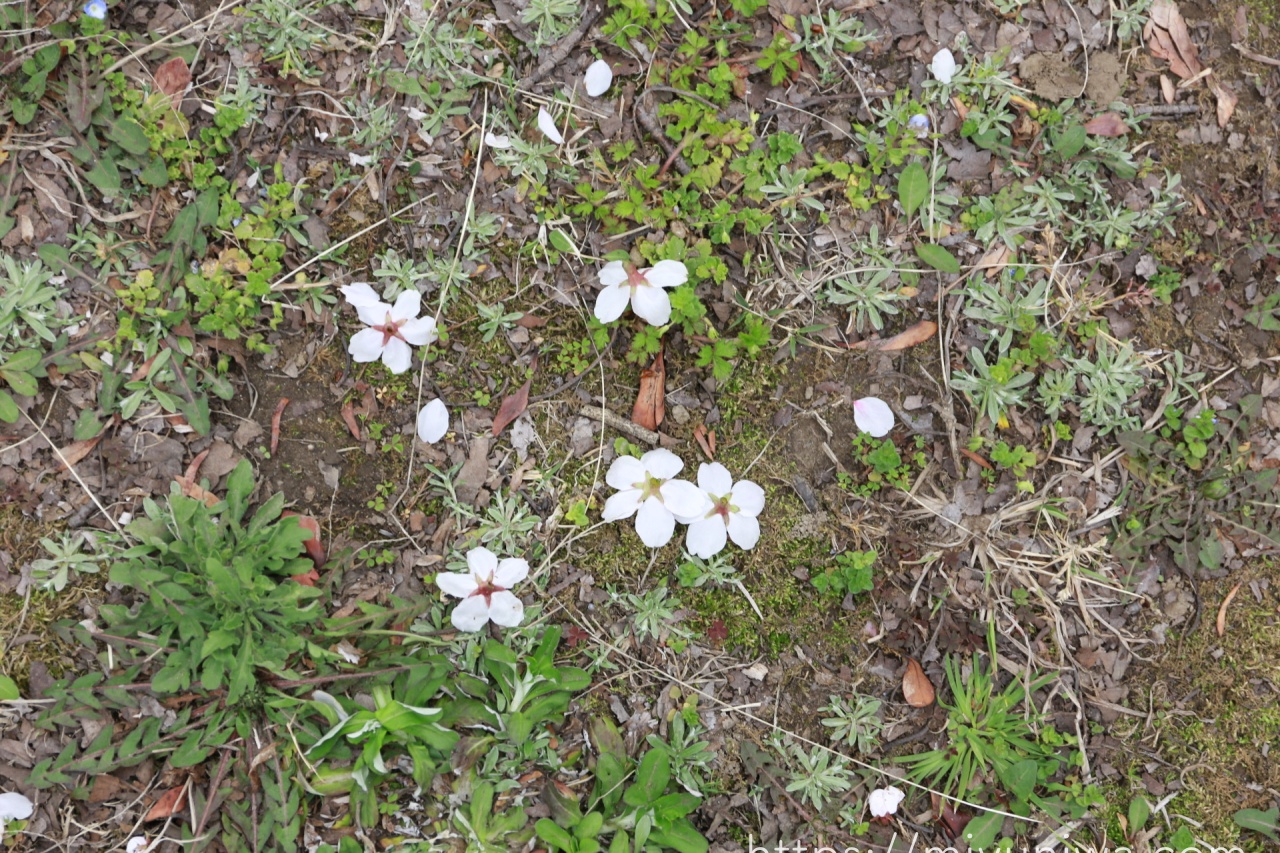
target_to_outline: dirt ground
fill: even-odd
[[[42,44],[94,37],[48,29],[85,13],[62,2],[26,10],[0,48],[11,104],[0,156],[4,253],[25,261],[50,244],[74,251],[60,273],[62,317],[86,317],[0,432],[0,667],[22,698],[0,703],[0,791],[21,790],[38,804],[22,832],[0,836],[3,850],[111,850],[142,833],[160,850],[186,849],[195,820],[179,812],[145,820],[162,789],[219,787],[217,761],[179,772],[162,758],[36,790],[31,768],[100,733],[77,723],[37,724],[57,679],[104,670],[100,649],[74,628],[132,594],[100,574],[78,574],[57,594],[32,580],[41,538],[112,529],[179,487],[223,494],[239,460],[252,462],[258,501],[282,491],[295,511],[318,521],[329,558],[319,582],[327,615],[439,599],[433,579],[472,545],[515,542],[534,568],[524,603],[571,638],[560,659],[594,669],[556,738],[566,765],[511,779],[501,796],[545,818],[543,783],[583,784],[566,770],[596,715],[611,718],[634,756],[650,736],[669,739],[686,708],[712,752],[693,823],[716,851],[799,843],[881,850],[965,844],[970,820],[1018,805],[990,771],[981,780],[986,801],[951,805],[904,777],[903,757],[950,744],[948,663],[994,666],[1001,688],[1050,676],[1016,712],[1064,758],[1034,782],[1082,814],[1007,817],[998,834],[1014,850],[1056,837],[1067,848],[1154,850],[1161,844],[1273,849],[1277,840],[1232,818],[1280,808],[1280,541],[1271,471],[1280,465],[1280,260],[1280,5],[1261,1],[1176,4],[1205,73],[1180,76],[1151,33],[1117,34],[1121,2],[768,2],[750,16],[737,4],[610,3],[599,18],[578,4],[543,44],[536,1],[427,5],[366,0],[310,6],[275,32],[311,32],[304,42],[272,41],[268,3],[110,4],[107,21],[119,33],[174,33],[176,45],[120,61],[122,89],[162,90],[159,63],[181,55],[192,71],[174,101],[195,140],[229,92],[251,93],[252,116],[222,148],[201,142],[244,217],[217,223],[193,271],[223,250],[283,246],[270,293],[253,319],[264,347],[174,324],[203,367],[227,362],[228,400],[211,396],[209,430],[150,403],[127,418],[107,404],[101,355],[126,322],[155,322],[170,293],[139,306],[122,294],[144,273],[164,271],[165,235],[199,196],[191,176],[108,199],[73,152],[85,132],[105,151],[114,130],[73,128],[77,51],[65,52],[32,122],[18,122],[22,63]],[[1049,287],[1037,319],[1069,347],[1035,364],[1043,372],[1127,346],[1141,362],[1140,381],[1111,426],[1073,401],[1052,417],[1034,395],[993,421],[953,377],[998,332],[966,313],[965,287],[1019,269]],[[687,476],[711,457],[766,492],[758,545],[730,552],[733,582],[682,585],[683,533],[661,549],[643,548],[630,523],[599,524],[611,461],[660,446],[676,452]],[[981,241],[978,199],[1015,198],[1010,185],[1070,168],[1052,149],[1052,108],[1133,154],[1141,169],[1101,173],[1113,214],[1148,211],[1168,175],[1181,175],[1174,212],[1136,233],[1071,241],[1066,214],[1020,225],[1014,261],[997,235]],[[489,850],[450,821],[470,793],[441,780],[414,793],[417,837],[401,821],[414,782],[402,771],[384,786],[380,823],[356,833],[347,798],[305,795],[306,850],[345,838],[362,849]],[[661,342],[666,379],[653,385],[645,325],[630,315],[601,331],[590,325],[603,258],[619,249],[646,267],[679,244],[707,319],[672,325]],[[386,251],[421,265],[413,280],[443,333],[402,375],[351,359],[346,344],[360,325],[338,287],[396,282]],[[804,793],[805,755],[827,749],[832,697],[877,699],[882,732],[869,750],[841,747],[850,782],[817,804]],[[930,195],[964,198],[933,233],[902,208],[897,162],[872,175],[873,147],[918,144],[910,157],[941,166]],[[901,296],[876,330],[827,295],[880,253]],[[942,47],[1009,75],[1011,100],[979,104],[981,81],[934,101],[933,55]],[[821,34],[826,13],[875,33],[824,68],[810,47],[771,80],[770,52]],[[1189,466],[1161,433],[1171,400],[1212,415],[1209,463]],[[871,588],[832,596],[813,585],[851,554],[875,551]],[[236,231],[287,182],[292,202],[269,240]],[[746,330],[748,316],[768,330],[764,347],[735,350],[719,377],[703,351]],[[898,418],[884,446],[858,428],[855,401],[883,398]],[[866,186],[833,169],[790,191],[751,184],[753,169],[775,181],[830,161],[867,174]],[[416,440],[415,416],[430,398],[446,402],[451,427],[439,443]],[[863,805],[872,790],[894,780],[910,794],[895,819],[873,820]],[[894,95],[928,113],[932,134],[892,136]],[[1007,108],[1009,141],[983,148],[965,122]],[[613,88],[596,100],[580,93],[583,70],[599,55],[613,66]],[[655,432],[629,418],[646,386],[666,407]],[[622,36],[611,22],[638,7],[675,10]],[[553,105],[569,142],[552,146],[537,128],[537,107]],[[199,849],[284,849],[211,830]],[[421,47],[447,23],[465,49],[443,59]],[[961,274],[921,262],[920,243],[945,247]],[[652,631],[638,628],[659,587],[670,593]],[[997,460],[998,444],[1032,454],[1025,470]],[[796,138],[785,172],[767,159]],[[917,670],[938,700],[915,701]],[[484,136],[493,129],[519,138],[507,149]],[[901,332],[920,334],[902,348],[879,346]],[[710,162],[715,179],[689,183]],[[230,803],[259,802],[246,787]],[[733,160],[763,154],[738,173]]]

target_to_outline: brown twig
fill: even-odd
[[[578,27],[562,39],[542,63],[537,66],[531,73],[517,83],[518,88],[528,90],[561,64],[604,11],[603,4],[598,4],[588,9]]]

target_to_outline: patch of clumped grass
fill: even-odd
[[[1165,809],[1172,815],[1183,815],[1201,824],[1194,836],[1220,848],[1235,845],[1246,851],[1272,850],[1261,836],[1240,830],[1231,817],[1242,808],[1270,809],[1273,791],[1280,789],[1280,764],[1263,750],[1280,745],[1280,702],[1275,690],[1280,681],[1280,617],[1276,592],[1280,587],[1280,562],[1268,558],[1228,577],[1200,585],[1204,611],[1199,626],[1180,638],[1172,635],[1160,659],[1138,671],[1130,702],[1137,709],[1150,705],[1153,715],[1149,724],[1137,723],[1130,738],[1115,732],[1124,741],[1154,744],[1158,766],[1152,770],[1152,755],[1135,754],[1129,773],[1130,787],[1109,799],[1122,814],[1130,798],[1145,796],[1152,802],[1162,799],[1147,792],[1140,778],[1145,770],[1163,784],[1183,787]],[[1218,636],[1215,625],[1217,609],[1235,584],[1243,584],[1226,612],[1224,636]],[[1114,815],[1109,816],[1108,833],[1120,844],[1124,836]],[[1265,582],[1261,602],[1251,592],[1250,581]],[[1169,836],[1181,823],[1174,817]]]

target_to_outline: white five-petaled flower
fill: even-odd
[[[730,539],[743,550],[750,550],[758,541],[761,532],[756,516],[763,510],[765,498],[763,489],[752,481],[740,480],[735,484],[729,471],[722,464],[713,462],[700,464],[697,477],[698,486],[711,502],[711,509],[694,519],[682,518],[678,520],[689,524],[686,541],[689,552],[701,558],[706,559],[720,552]]]
[[[86,16],[100,20],[104,20],[107,15],[108,9],[104,0],[91,0],[83,6],[83,12]]]
[[[628,456],[621,456],[615,459],[606,475],[607,484],[620,491],[606,500],[602,515],[605,521],[616,521],[636,515],[635,529],[646,547],[656,548],[666,545],[672,537],[676,519],[701,518],[711,509],[711,503],[704,492],[692,483],[672,479],[683,469],[684,463],[671,451],[660,448],[648,452],[638,459]]]
[[[951,83],[958,67],[954,56],[949,49],[943,48],[934,55],[930,64],[929,69],[933,76],[941,83],[945,85]]]
[[[504,627],[517,627],[523,618],[523,603],[508,590],[528,576],[529,566],[526,560],[519,558],[508,558],[499,562],[495,554],[486,548],[478,546],[465,554],[470,573],[441,573],[436,576],[436,583],[445,593],[463,599],[454,609],[451,615],[452,624],[460,631],[474,632],[479,630],[489,621]]]
[[[418,317],[421,306],[421,295],[415,290],[408,290],[400,294],[394,305],[385,304],[368,284],[360,282],[345,286],[341,290],[349,304],[356,308],[360,320],[370,327],[356,333],[350,340],[348,350],[356,362],[364,363],[379,360],[393,373],[399,374],[408,370],[412,360],[412,346],[425,346],[437,339],[436,321],[429,317]]]
[[[449,417],[447,409],[443,401],[434,399],[422,407],[416,419],[417,435],[423,442],[431,444],[440,440],[449,429]]]
[[[872,817],[878,818],[887,817],[896,813],[899,805],[905,797],[904,791],[892,786],[887,788],[875,789],[868,797],[867,803]]]
[[[894,427],[895,419],[892,409],[882,400],[875,397],[865,397],[855,401],[853,405],[855,423],[858,428],[876,438],[880,438],[886,435]]]
[[[661,260],[652,268],[640,270],[631,264],[618,261],[609,262],[598,273],[602,288],[597,298],[594,313],[599,322],[607,324],[619,318],[629,303],[636,315],[655,326],[665,326],[671,316],[671,302],[665,289],[678,287],[688,280],[688,269],[682,261]]]

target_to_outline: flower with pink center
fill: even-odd
[[[381,360],[392,373],[402,373],[410,369],[412,358],[412,346],[426,346],[437,339],[436,321],[429,317],[418,318],[421,307],[421,296],[415,289],[401,293],[394,305],[384,303],[367,283],[354,283],[340,289],[348,303],[355,307],[360,320],[369,327],[352,336],[348,349],[354,361],[361,363]]]
[[[698,467],[698,487],[709,499],[712,508],[697,517],[678,519],[689,525],[686,538],[686,546],[691,554],[706,559],[720,552],[730,539],[743,550],[750,550],[759,541],[760,529],[756,516],[763,510],[765,499],[763,488],[753,482],[744,480],[734,483],[730,472],[721,463],[703,463]]]
[[[529,566],[526,560],[519,558],[508,558],[499,562],[495,554],[486,548],[478,547],[466,552],[469,573],[441,573],[436,576],[436,583],[445,593],[462,599],[451,614],[452,625],[460,631],[476,632],[490,621],[504,627],[517,627],[523,618],[523,602],[508,590],[528,576]]]
[[[711,509],[706,495],[692,483],[672,479],[682,470],[684,463],[671,451],[660,448],[645,453],[642,457],[621,456],[615,459],[606,475],[606,483],[619,491],[606,500],[602,515],[605,521],[614,521],[636,516],[635,528],[643,543],[650,548],[662,547],[668,543],[673,535],[676,520],[705,515]]]
[[[629,304],[636,315],[655,326],[667,325],[671,314],[671,304],[666,289],[680,286],[688,280],[688,269],[682,261],[661,260],[653,268],[637,269],[633,264],[612,260],[597,273],[602,286],[593,313],[601,323],[607,324],[619,318]]]

